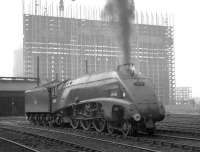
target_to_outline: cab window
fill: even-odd
[[[118,97],[119,96],[118,93],[120,91],[116,90],[111,90],[110,93],[110,97]]]
[[[117,89],[110,90],[110,97],[120,98],[124,98],[125,97],[125,93],[119,88]]]

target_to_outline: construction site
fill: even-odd
[[[37,57],[38,55],[40,60],[39,65],[40,68],[39,73],[41,83],[48,82],[57,79],[61,80],[72,79],[88,74],[103,72],[116,69],[121,62],[121,52],[120,41],[117,34],[118,28],[117,22],[103,15],[101,8],[91,8],[79,5],[76,3],[65,4],[62,0],[55,3],[48,3],[45,1],[30,0],[23,3],[23,32],[24,36],[23,41],[23,45],[24,77],[37,77]],[[132,24],[131,43],[131,60],[135,65],[138,72],[152,79],[155,86],[155,90],[159,100],[166,104],[174,102],[175,98],[175,85],[174,40],[173,36],[174,32],[173,21],[172,17],[165,14],[137,12],[136,10],[135,16],[135,20]]]

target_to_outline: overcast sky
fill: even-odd
[[[135,0],[136,9],[144,11],[162,12],[174,15],[175,32],[174,38],[175,44],[176,78],[176,82],[177,86],[191,86],[193,89],[193,96],[200,96],[200,88],[199,90],[200,82],[200,44],[200,37],[199,39],[200,31],[200,16],[199,18],[200,10],[200,1],[198,0],[141,0]],[[0,29],[0,47],[1,51],[0,60],[0,76],[12,76],[13,66],[13,51],[21,47],[22,47],[22,5],[21,7],[22,0],[2,0],[0,7],[0,16],[1,20]],[[105,0],[76,0],[76,3],[81,3],[85,5],[95,6],[99,6],[103,7]],[[70,0],[65,0],[65,3],[70,2]],[[53,0],[56,1],[60,0]]]

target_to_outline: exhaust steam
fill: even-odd
[[[106,14],[107,14],[114,19],[116,19],[119,21],[120,31],[120,39],[121,45],[123,52],[123,58],[122,60],[123,64],[129,64],[130,62],[130,53],[131,49],[130,45],[131,27],[131,20],[134,20],[134,14],[135,10],[133,1],[127,0],[108,0],[104,9]]]

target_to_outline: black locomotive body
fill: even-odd
[[[25,103],[26,114],[29,120],[35,123],[39,123],[45,125],[60,125],[64,123],[70,123],[73,128],[75,129],[81,126],[84,130],[88,130],[93,127],[96,131],[101,132],[107,129],[108,133],[113,133],[114,129],[121,130],[124,135],[135,133],[139,130],[145,131],[152,133],[155,129],[155,123],[164,119],[165,114],[165,110],[161,102],[159,102],[155,94],[153,86],[150,80],[135,73],[134,69],[132,69],[132,65],[126,65],[119,67],[117,71],[90,75],[87,75],[78,79],[61,82],[55,82],[48,85],[35,88],[31,90],[27,90],[25,98],[26,104]]]

